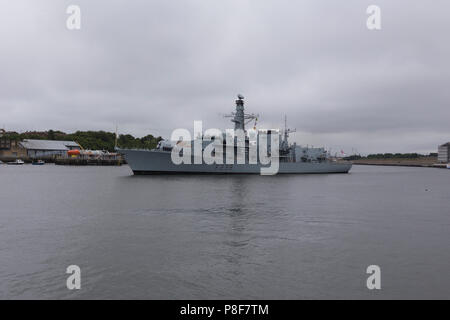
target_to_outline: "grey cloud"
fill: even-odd
[[[235,93],[241,92],[247,97],[247,111],[261,114],[261,126],[281,126],[283,114],[288,114],[290,123],[301,131],[294,138],[303,144],[319,144],[348,151],[356,147],[360,152],[416,151],[425,152],[434,151],[437,144],[450,139],[449,116],[449,44],[445,37],[450,25],[447,15],[450,5],[447,1],[426,2],[417,0],[375,1],[382,9],[382,30],[370,32],[365,26],[367,6],[373,1],[304,1],[244,0],[214,1],[199,0],[177,1],[30,1],[3,1],[0,13],[0,106],[1,114],[0,123],[10,129],[113,130],[117,123],[122,131],[138,135],[152,134],[168,136],[173,128],[192,127],[193,120],[203,120],[207,127],[225,128],[231,125],[220,115],[233,110]],[[82,11],[82,28],[78,31],[70,31],[65,28],[66,8],[69,4],[79,4]]]

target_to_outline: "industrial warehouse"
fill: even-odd
[[[19,143],[26,150],[28,158],[35,159],[51,159],[57,156],[65,156],[69,150],[82,150],[81,146],[77,143],[73,141],[64,141],[42,140],[36,140],[26,139]]]

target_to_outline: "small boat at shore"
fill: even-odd
[[[43,165],[46,163],[42,160],[36,160],[38,161],[34,161],[33,160],[32,165]]]
[[[16,160],[12,162],[9,162],[6,164],[11,165],[23,165],[24,163],[24,161],[20,159],[16,159]]]

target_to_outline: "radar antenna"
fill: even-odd
[[[287,128],[287,117],[285,114],[285,120],[284,137],[284,141],[287,145],[288,141],[288,138],[290,133],[293,133],[297,131],[298,130],[294,129]]]
[[[236,111],[226,115],[223,117],[230,118],[234,118],[230,120],[235,124],[235,130],[236,130],[240,129],[245,131],[245,125],[249,123],[253,120],[258,120],[256,119],[260,116],[256,114],[246,114],[244,111],[244,97],[241,93],[237,95],[238,100],[236,100]],[[255,125],[256,127],[256,123],[255,121]]]

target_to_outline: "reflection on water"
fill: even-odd
[[[171,299],[248,298],[450,298],[450,279],[444,276],[450,266],[450,218],[448,214],[450,182],[448,171],[436,169],[376,167],[355,167],[349,175],[283,175],[268,177],[247,175],[229,176],[131,176],[128,167],[70,167],[25,165],[20,167],[0,166],[0,298],[166,298]],[[366,290],[366,266],[377,263],[382,269],[382,290],[376,293]],[[80,265],[82,272],[82,289],[77,291],[66,290],[66,267],[72,264]]]

